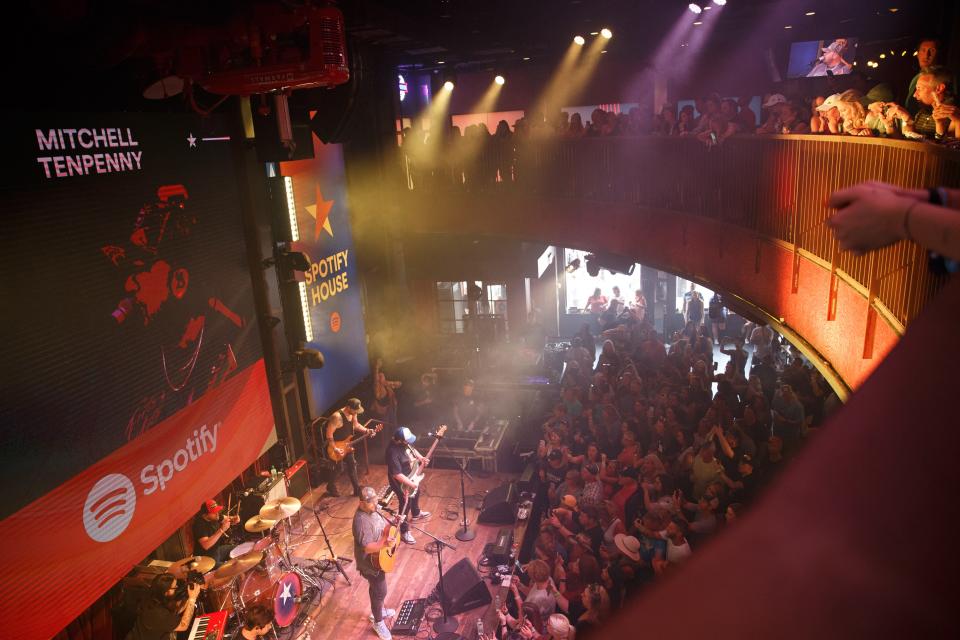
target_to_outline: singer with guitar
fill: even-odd
[[[383,619],[396,615],[394,610],[383,608],[387,593],[386,572],[374,565],[372,558],[378,556],[383,549],[393,546],[396,541],[389,538],[390,525],[377,509],[378,492],[371,487],[364,487],[360,493],[358,507],[353,519],[352,530],[354,541],[354,554],[358,572],[368,581],[373,629],[381,640],[390,640],[392,636]]]
[[[353,454],[351,443],[360,440],[355,436],[369,437],[380,429],[368,429],[359,423],[359,416],[364,410],[359,399],[355,398],[349,398],[341,409],[333,413],[327,421],[325,428],[325,436],[326,450],[328,458],[335,462],[343,462],[352,486],[354,496],[360,497],[360,487],[355,456]],[[333,497],[340,497],[336,484],[336,479],[340,472],[335,472],[330,478],[327,484],[327,495]]]
[[[193,528],[194,539],[203,550],[202,554],[214,558],[218,566],[229,559],[229,552],[238,542],[229,540],[228,530],[231,525],[239,523],[239,516],[221,515],[224,507],[212,499],[204,502],[199,513],[194,519]]]
[[[412,446],[416,441],[416,436],[406,427],[398,427],[395,432],[385,452],[385,462],[390,487],[399,499],[398,513],[405,514],[409,512],[412,521],[421,520],[429,516],[430,512],[421,510],[419,506],[419,483],[422,478],[422,471],[429,463],[429,458],[423,456]],[[404,520],[400,528],[402,542],[415,545],[415,540],[409,530],[409,524]],[[418,474],[412,472],[416,463]]]

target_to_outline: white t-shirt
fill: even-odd
[[[666,540],[667,545],[666,556],[666,560],[671,564],[679,564],[688,558],[692,555],[692,551],[688,541],[685,540],[682,545],[675,545],[665,532],[661,534]]]

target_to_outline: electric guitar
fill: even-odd
[[[424,478],[426,465],[421,460],[417,459],[412,464],[412,468],[410,478],[413,482],[417,484],[416,488],[409,492],[409,497],[413,497],[418,494],[421,482]],[[435,439],[427,453],[424,457],[430,460],[437,445],[444,436],[447,426],[440,424],[435,435]]]
[[[366,438],[374,436],[382,430],[384,424],[380,423],[370,433],[366,433],[358,437],[349,437],[343,440],[338,441],[332,440],[327,443],[326,448],[327,457],[334,462],[339,462],[355,450],[355,445]],[[373,419],[366,422],[363,426],[365,428]]]

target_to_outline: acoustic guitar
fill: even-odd
[[[355,450],[355,446],[364,439],[374,436],[382,430],[384,424],[380,423],[370,433],[366,433],[358,437],[349,437],[343,440],[337,441],[333,440],[327,443],[326,448],[327,457],[334,462],[339,462]],[[366,422],[363,426],[365,428],[373,419]]]

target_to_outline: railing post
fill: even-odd
[[[869,263],[868,279],[869,283],[866,325],[864,334],[863,359],[872,359],[873,355],[876,328],[877,314],[874,303],[879,282],[876,273],[877,252],[873,251],[868,255]]]

